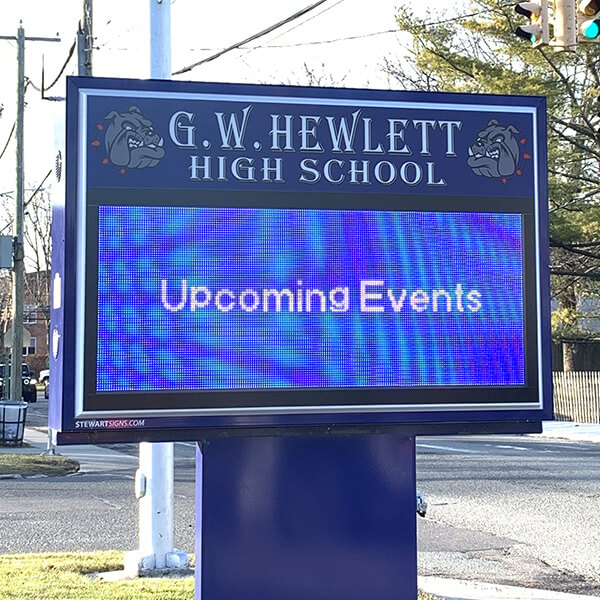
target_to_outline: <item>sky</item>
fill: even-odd
[[[308,85],[307,68],[319,85],[386,89],[398,87],[382,71],[383,59],[400,57],[406,40],[396,31],[395,16],[398,5],[412,0],[329,0],[313,11],[239,50],[234,51],[176,78],[184,80]],[[25,133],[25,188],[36,188],[54,163],[54,123],[64,115],[64,102],[53,102],[41,99],[42,68],[44,62],[46,86],[54,80],[65,63],[74,40],[84,0],[20,0],[20,2],[3,2],[0,36],[15,36],[21,20],[27,37],[60,37],[61,42],[27,41],[25,47],[25,75],[32,83],[26,92]],[[172,42],[172,69],[178,70],[209,56],[282,20],[311,4],[315,0],[259,0],[253,3],[243,0],[171,0]],[[94,50],[92,59],[94,76],[149,78],[149,0],[95,0],[93,11]],[[17,50],[15,41],[0,40],[0,104],[4,106],[0,121],[0,155],[15,121],[17,94]],[[11,194],[15,187],[15,145],[14,136],[0,160],[0,194]],[[77,57],[75,52],[59,81],[46,95],[64,96],[65,76],[77,74]],[[434,2],[419,0],[415,5],[421,10]]]

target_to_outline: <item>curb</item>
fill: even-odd
[[[597,600],[596,596],[581,595],[538,589],[496,584],[490,584],[482,582],[458,580],[432,576],[418,576],[418,587],[420,591],[437,596],[444,600]]]

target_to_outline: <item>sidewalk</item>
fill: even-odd
[[[418,587],[421,591],[438,596],[446,600],[597,600],[597,597],[564,593],[530,588],[523,588],[514,586],[493,584],[471,581],[463,581],[438,577],[420,577],[418,579]]]
[[[600,443],[600,424],[594,424],[578,423],[559,421],[548,421],[543,423],[543,434],[534,434],[542,437],[563,439],[571,441]]]
[[[138,457],[125,454],[103,446],[89,445],[69,445],[54,448],[56,453],[77,461],[81,465],[78,474],[94,473],[127,469],[137,469],[138,463]],[[47,432],[41,428],[25,427],[24,447],[0,446],[0,453],[29,453],[40,454],[46,452],[48,447],[48,439]]]

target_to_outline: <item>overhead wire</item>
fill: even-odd
[[[58,74],[52,83],[48,86],[44,88],[44,91],[50,90],[56,84],[63,74],[67,66],[74,54],[76,46],[77,40],[74,40],[70,48],[66,59]]]
[[[14,121],[10,132],[3,149],[1,153],[0,154],[0,160],[3,157],[9,145],[16,128],[16,118],[15,121]],[[32,84],[31,80],[27,79],[25,83],[24,90],[24,92],[26,92],[28,87]]]
[[[238,48],[243,45],[253,41],[272,32],[310,12],[329,0],[318,0],[318,1],[306,7],[284,19],[239,42],[235,43],[224,49],[208,57],[174,72],[171,74],[176,75],[188,72],[201,65],[214,60]]]
[[[397,34],[401,32],[397,29],[390,29],[388,30],[378,31],[365,34],[322,40],[317,40],[306,42],[299,42],[287,44],[274,44],[250,46],[241,46],[239,50],[261,50],[278,49],[331,44],[341,42],[358,40],[388,34]],[[209,51],[214,52],[216,48],[196,48],[195,51]]]
[[[0,154],[0,159],[2,159],[9,145],[16,128],[16,119],[13,123],[12,127],[6,142],[2,151]]]
[[[330,6],[326,7],[322,11],[315,15],[310,16],[309,18],[302,22],[297,24],[289,29],[281,33],[273,38],[274,40],[278,39],[283,36],[298,28],[303,26],[307,23],[319,17],[327,12],[331,10],[346,0],[339,0]]]
[[[245,48],[243,46],[280,28],[289,23],[294,21],[317,8],[328,0],[321,0],[308,6],[287,18],[243,40],[225,48],[208,57],[172,73],[174,75],[182,74],[191,70],[201,65],[214,60],[233,50],[249,50],[316,45],[341,41],[357,39],[378,35],[394,33],[399,33],[399,30],[394,29],[358,36],[353,36],[326,41],[307,42],[290,45],[256,46]],[[434,26],[454,22],[484,14],[489,13],[489,9],[486,10],[476,11],[434,21],[426,21],[421,24],[424,26]],[[336,6],[345,0],[339,0],[335,4],[311,18],[311,20]],[[307,22],[306,21],[288,30],[275,38],[276,39],[286,34]],[[515,2],[498,5],[500,9],[515,6]]]

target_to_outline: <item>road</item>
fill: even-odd
[[[600,596],[600,570],[598,566],[598,549],[600,545],[600,460],[600,445],[555,440],[548,441],[532,436],[471,436],[462,438],[419,438],[417,445],[417,477],[419,489],[425,494],[429,505],[427,517],[419,522],[420,534],[419,571],[424,574],[489,581]]]
[[[419,574],[519,585],[600,596],[600,571],[598,567],[600,496],[600,445],[547,440],[533,436],[471,436],[459,437],[418,438],[417,443],[417,485],[428,501],[427,517],[419,520]],[[123,462],[110,470],[59,478],[0,480],[0,553],[113,549],[132,550],[137,548],[137,504],[133,490],[137,445],[115,446],[121,453]],[[175,451],[175,546],[191,554],[194,549],[195,445],[176,443]],[[44,426],[47,403],[42,400],[28,410],[28,426]]]

